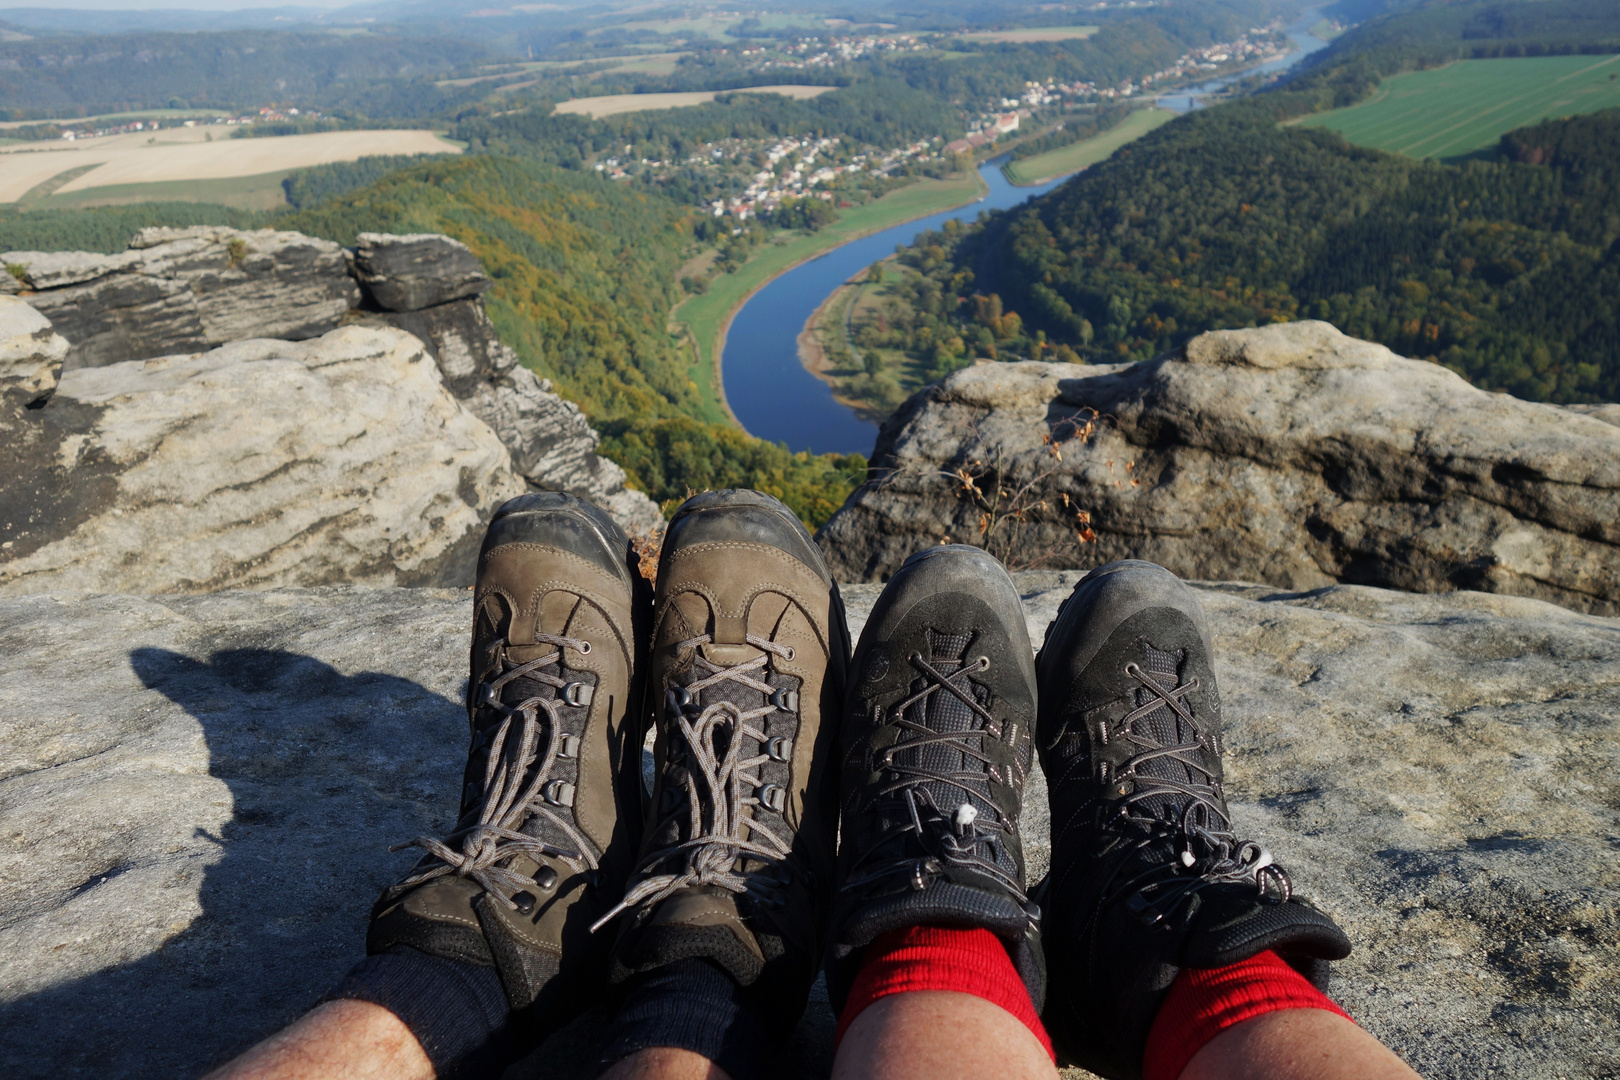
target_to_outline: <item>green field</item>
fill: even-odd
[[[1416,157],[1441,159],[1459,157],[1495,146],[1502,133],[1545,119],[1620,107],[1620,55],[1589,56],[1466,60],[1442,68],[1399,75],[1384,80],[1375,96],[1363,103],[1309,117],[1300,124],[1337,131],[1352,143]]]
[[[700,392],[707,421],[732,422],[718,385],[717,361],[723,328],[734,311],[748,295],[793,266],[842,243],[912,219],[924,217],[967,203],[986,190],[976,172],[955,179],[922,181],[893,192],[869,204],[845,210],[838,221],[817,232],[799,235],[788,241],[765,246],[737,271],[716,277],[704,295],[692,297],[677,306],[671,317],[691,334],[695,352],[690,377]]]
[[[1106,159],[1122,146],[1175,118],[1176,114],[1166,110],[1154,108],[1135,111],[1117,126],[1094,137],[1042,154],[1010,162],[1004,168],[1004,173],[1013,184],[1032,185],[1050,178],[1067,175]]]
[[[284,169],[251,176],[102,186],[60,194],[47,194],[32,200],[26,195],[23,202],[33,202],[35,209],[77,209],[87,207],[125,205],[152,202],[196,202],[224,205],[246,210],[272,210],[285,208],[287,204],[282,181],[295,170]]]

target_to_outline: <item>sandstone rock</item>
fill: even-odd
[[[376,314],[366,319],[367,324],[392,325],[416,335],[427,344],[449,388],[472,413],[491,427],[511,454],[515,470],[537,488],[566,491],[598,504],[634,536],[661,531],[663,518],[656,504],[644,494],[626,488],[623,469],[594,452],[600,439],[577,405],[551,392],[551,384],[520,365],[516,352],[500,341],[479,297],[470,297],[418,311]]]
[[[412,861],[385,846],[452,823],[467,731],[461,705],[470,604],[462,591],[330,588],[191,596],[37,596],[0,598],[0,798],[7,838],[0,850],[0,1070],[12,1078],[193,1077],[309,1008],[361,953],[370,901]],[[1525,599],[1472,593],[1417,595],[1347,585],[1294,594],[1249,585],[1204,586],[1228,717],[1229,787],[1239,828],[1276,851],[1299,885],[1345,924],[1358,948],[1335,976],[1336,998],[1431,1080],[1485,1076],[1612,1077],[1620,1067],[1620,800],[1620,622]],[[590,1017],[560,1034],[507,1077],[593,1077],[602,1024]],[[813,1002],[783,1075],[825,1075],[831,1018]],[[1019,575],[1035,641],[1078,574]],[[1039,778],[1023,826],[1037,873],[1048,857]],[[845,589],[857,634],[878,588]]]
[[[1425,591],[1465,588],[1544,598],[1588,612],[1620,613],[1620,432],[1604,406],[1587,413],[1480,391],[1438,365],[1400,358],[1382,347],[1346,337],[1325,323],[1307,322],[1201,335],[1181,354],[1132,365],[988,364],[968,368],[915,396],[883,427],[873,458],[878,477],[857,490],[820,535],[836,573],[867,580],[889,574],[910,552],[944,537],[983,544],[1019,565],[1075,566],[1130,556],[1152,559],[1188,576],[1264,581],[1295,589],[1346,581]],[[1094,543],[1078,543],[1081,510],[1089,513]]]
[[[524,489],[495,434],[449,395],[419,340],[398,330],[353,327],[307,342],[245,340],[208,352],[69,371],[49,407],[21,416],[12,441],[20,447],[16,471],[0,491],[0,592],[25,593],[73,589],[169,592],[341,582],[376,584],[470,584],[473,559],[486,517],[498,503]]]
[[[393,234],[363,233],[358,236],[354,256],[355,274],[377,304],[385,310],[399,312],[414,311],[481,293],[493,285],[477,258],[465,244],[440,234]]]
[[[13,296],[0,295],[0,396],[8,406],[42,404],[54,392],[69,344],[52,329],[51,322],[24,301]]]
[[[360,298],[341,246],[297,233],[201,226],[184,229],[150,228],[138,232],[127,251],[112,255],[77,252],[7,252],[0,262],[22,268],[26,300],[50,319],[71,345],[66,368],[89,367],[205,349],[239,339],[268,337],[306,340],[334,329]]]

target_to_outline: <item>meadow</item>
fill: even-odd
[[[1096,34],[1101,27],[1093,25],[1078,25],[1074,26],[1047,27],[966,33],[959,35],[963,40],[996,43],[1017,43],[1021,44],[1083,39]]]
[[[1385,79],[1374,96],[1365,102],[1305,118],[1299,125],[1334,130],[1355,144],[1421,158],[1452,159],[1494,148],[1503,133],[1537,121],[1620,107],[1620,55],[1584,56],[1462,60],[1441,68],[1398,75]]]
[[[27,197],[71,200],[73,205],[91,205],[99,191],[117,204],[155,199],[212,200],[220,195],[219,181],[256,177],[264,180],[253,187],[268,189],[279,184],[279,177],[293,169],[374,155],[460,152],[460,146],[431,131],[402,129],[334,132],[242,139],[228,138],[229,128],[208,125],[73,141],[55,141],[0,148],[0,203],[14,203]],[[244,204],[265,208],[257,201]]]
[[[625,113],[676,108],[702,104],[713,100],[720,94],[739,92],[767,94],[777,94],[796,99],[813,98],[836,88],[832,86],[787,85],[771,85],[740,88],[735,91],[724,90],[610,95],[572,99],[558,104],[554,111],[559,114],[580,114],[596,119]]]
[[[1010,162],[1004,168],[1004,173],[1013,184],[1033,185],[1050,178],[1065,175],[1105,160],[1122,146],[1175,118],[1176,114],[1165,109],[1139,109],[1112,128],[1094,137],[1035,156]]]

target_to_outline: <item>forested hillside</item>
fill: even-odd
[[[686,369],[691,359],[667,331],[668,312],[678,296],[675,271],[691,225],[682,207],[655,195],[601,182],[589,176],[488,155],[462,159],[438,159],[393,175],[370,187],[276,221],[277,225],[351,244],[358,231],[444,232],[469,244],[496,282],[485,298],[500,334],[534,370],[552,379],[561,395],[579,403],[604,436],[604,451],[627,469],[640,487],[661,501],[684,498],[688,492],[726,486],[754,486],[782,498],[810,524],[820,525],[865,472],[865,458],[797,455],[728,427],[688,419],[699,411]]]
[[[204,34],[158,33],[59,36],[0,42],[0,111],[7,120],[96,115],[131,110],[177,107],[255,108],[268,102],[315,103],[331,108],[346,106],[376,116],[422,116],[444,108],[456,95],[434,85],[432,78],[489,57],[487,48],[469,43],[368,34],[282,33],[263,31],[234,31]]]
[[[1339,47],[1338,58],[1279,90],[1186,116],[1143,138],[1049,195],[962,238],[933,237],[941,256],[932,276],[961,297],[994,293],[995,298],[957,308],[964,330],[998,355],[1050,354],[1060,346],[1096,361],[1147,358],[1207,329],[1301,318],[1324,318],[1348,333],[1448,365],[1481,386],[1541,401],[1615,400],[1620,389],[1620,110],[1536,125],[1506,136],[1501,159],[1442,164],[1357,148],[1330,132],[1285,126],[1279,122],[1366,95],[1382,72],[1413,62],[1411,39],[1400,34],[1400,19],[1443,20],[1454,30],[1483,26],[1493,34],[1530,6],[1548,14],[1527,41],[1556,52],[1620,36],[1620,8],[1594,18],[1601,4],[1561,2],[1531,5],[1452,4],[1368,27],[1369,48]],[[1483,33],[1468,40],[1491,56],[1519,45]]]

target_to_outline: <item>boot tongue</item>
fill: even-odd
[[[975,715],[961,699],[941,687],[927,698],[925,717],[916,717],[937,734],[953,734],[976,730]],[[998,820],[997,812],[989,799],[986,781],[967,781],[971,787],[984,792],[985,797],[967,793],[955,785],[937,781],[925,781],[919,785],[943,816],[953,821],[962,803],[971,803],[975,815],[989,815],[988,820]],[[902,760],[909,757],[917,767],[944,774],[980,773],[984,764],[948,744],[933,743],[896,756]],[[951,633],[929,630],[926,635],[930,651],[929,663],[942,675],[949,677],[962,668],[966,651],[972,639],[972,633]]]
[[[1134,725],[1135,732],[1162,748],[1196,741],[1196,734],[1172,708],[1162,704]],[[1146,656],[1143,670],[1168,692],[1180,684],[1179,670],[1186,656],[1185,650],[1166,651],[1144,643]],[[1140,775],[1198,785],[1207,783],[1207,778],[1185,764],[1168,757],[1159,757],[1139,765],[1137,771]],[[1170,794],[1143,799],[1139,804],[1143,811],[1159,817],[1172,817],[1179,820],[1181,803],[1185,796]],[[1158,696],[1144,686],[1136,690],[1136,705],[1142,706],[1158,700]],[[1194,815],[1194,822],[1203,824],[1202,816]]]

